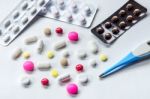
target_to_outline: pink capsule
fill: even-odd
[[[34,63],[31,61],[27,61],[25,62],[24,62],[23,66],[24,70],[28,72],[32,72],[34,69]]]
[[[72,83],[70,84],[68,84],[66,88],[68,93],[71,95],[74,95],[78,93],[78,86],[76,84]]]
[[[78,33],[73,31],[74,32],[69,32],[68,37],[68,39],[72,42],[78,41],[79,40]]]

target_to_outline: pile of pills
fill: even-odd
[[[12,59],[16,60],[17,59],[22,55],[25,60],[22,66],[25,73],[35,73],[32,71],[37,70],[41,71],[39,72],[46,71],[50,71],[50,75],[55,79],[57,79],[58,83],[58,84],[62,85],[67,84],[66,87],[68,94],[73,95],[77,94],[79,85],[77,84],[86,85],[89,81],[89,77],[85,74],[83,74],[85,70],[86,65],[88,66],[94,67],[98,64],[96,60],[97,59],[89,59],[89,63],[88,64],[84,64],[78,63],[74,66],[74,70],[78,73],[77,79],[79,83],[74,82],[70,83],[69,84],[73,78],[71,73],[66,73],[62,74],[59,69],[53,66],[51,62],[54,60],[52,60],[55,57],[56,56],[57,57],[55,53],[59,52],[59,50],[62,50],[61,53],[62,54],[59,61],[59,65],[63,67],[63,68],[61,69],[66,68],[72,65],[69,58],[72,58],[68,56],[74,55],[72,53],[71,55],[69,49],[65,49],[68,45],[67,43],[73,44],[71,43],[79,41],[79,33],[75,31],[71,31],[70,33],[69,31],[67,38],[69,40],[62,40],[58,41],[53,44],[53,49],[47,51],[43,49],[46,47],[46,42],[45,44],[44,40],[40,39],[36,36],[35,35],[28,37],[24,39],[24,43],[28,46],[32,44],[37,45],[35,46],[36,48],[35,49],[39,55],[43,55],[44,53],[41,52],[46,52],[46,55],[47,59],[52,59],[46,61],[40,61],[36,62],[28,59],[30,58],[32,53],[29,53],[29,51],[24,51],[23,49],[19,48],[18,48],[14,50],[12,55]],[[95,41],[89,41],[87,44],[88,51],[92,54],[95,55],[97,55],[99,51],[99,47],[97,45]],[[85,58],[88,59],[88,54],[86,51],[86,49],[80,49],[80,50],[73,52],[75,53],[75,57],[82,61],[84,61]],[[24,87],[27,87],[32,84],[32,81],[30,77],[29,76],[27,77],[25,76],[20,79],[21,83]],[[43,87],[48,87],[50,84],[50,79],[47,78],[49,77],[43,77],[40,82]],[[63,30],[61,27],[57,27],[55,30],[56,35],[60,35],[64,34]],[[43,31],[44,35],[47,36],[51,35],[52,33],[51,29],[47,27],[46,30]],[[104,62],[108,59],[107,55],[103,54],[100,54],[100,59],[103,63]]]

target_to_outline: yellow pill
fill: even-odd
[[[104,62],[108,60],[108,59],[107,55],[103,54],[100,55],[100,60]]]
[[[30,58],[30,53],[28,52],[23,52],[22,56],[23,54],[23,58],[27,59]]]
[[[59,76],[59,74],[57,70],[56,69],[52,69],[51,71],[51,75],[55,78]]]
[[[54,56],[54,52],[52,51],[48,51],[47,53],[47,57],[50,59],[52,59]]]

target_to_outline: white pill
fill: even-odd
[[[22,77],[20,81],[22,85],[22,86],[27,87],[31,84],[31,82],[30,78],[25,76],[26,77]]]
[[[37,10],[34,6],[31,10],[31,15],[34,15],[37,11]]]
[[[11,22],[9,19],[8,22],[7,20],[4,24],[5,29],[6,28],[10,26]]]
[[[11,36],[7,35],[6,36],[5,35],[3,39],[5,43],[9,42],[10,41],[10,37]]]
[[[59,0],[58,3],[58,4],[60,8],[60,9],[64,9],[65,5],[65,4],[64,0]]]
[[[27,23],[29,19],[27,18],[29,17],[23,17],[22,19],[22,23],[23,25]]]
[[[87,21],[86,20],[84,16],[80,15],[78,18],[81,25],[85,25]]]
[[[19,26],[15,26],[13,29],[13,33],[15,34],[18,33],[20,29]]]
[[[35,36],[32,36],[28,37],[24,40],[25,44],[29,44],[37,42],[38,38]]]
[[[67,50],[63,50],[62,52],[62,56],[67,58],[68,56],[69,58],[69,51]]]
[[[89,66],[95,67],[97,64],[96,60],[94,59],[90,59],[89,62]]]
[[[21,48],[18,48],[14,50],[12,55],[12,59],[16,59],[20,57],[22,53],[23,52]]]
[[[88,48],[91,53],[96,54],[98,51],[98,47],[96,43],[96,42],[91,40],[91,41],[88,42]]]
[[[72,22],[73,18],[72,14],[68,12],[67,14],[66,12],[66,20],[70,22],[71,20]]]
[[[91,10],[89,6],[85,6],[84,9],[84,11],[87,16],[91,14]]]
[[[37,3],[41,6],[43,6],[45,4],[45,0],[41,0]]]
[[[61,75],[58,77],[58,81],[60,84],[65,83],[71,80],[71,78],[70,74],[66,73],[66,74]]]
[[[17,10],[15,13],[14,11],[13,18],[15,19],[19,17],[19,12]]]
[[[43,52],[44,48],[44,44],[43,40],[39,40],[37,43],[37,53],[41,54]]]
[[[59,13],[59,12],[56,7],[51,7],[52,15],[53,13],[54,18],[58,18],[60,14]]]
[[[76,3],[73,3],[71,4],[72,12],[76,13],[78,11],[78,7]]]
[[[23,10],[27,9],[28,5],[29,4],[25,1],[21,6],[22,10]]]
[[[66,47],[66,43],[63,39],[62,41],[57,42],[54,44],[54,48],[55,50],[59,50],[65,48]]]
[[[85,51],[83,50],[78,50],[76,53],[77,57],[80,59],[85,59],[87,55]]]
[[[37,64],[37,68],[40,70],[49,70],[51,67],[51,65],[49,61],[44,61],[46,62],[38,62]]]
[[[83,74],[82,74],[78,76],[78,80],[80,84],[84,85],[88,83],[89,80],[87,75]]]

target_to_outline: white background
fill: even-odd
[[[150,93],[149,95],[150,89],[150,61],[148,60],[142,62],[134,65],[122,71],[117,73],[114,75],[103,80],[100,80],[98,77],[99,74],[107,68],[116,62],[121,58],[127,54],[130,50],[134,48],[138,45],[146,40],[150,40],[150,34],[149,29],[150,23],[150,19],[149,15],[147,17],[129,30],[115,42],[112,46],[108,47],[104,46],[90,31],[90,29],[88,29],[68,24],[50,19],[43,18],[39,18],[28,27],[24,31],[12,44],[7,47],[0,46],[0,98],[3,99],[63,99],[69,99],[73,98],[80,99],[150,99]],[[66,40],[68,44],[67,49],[72,53],[69,59],[70,65],[68,68],[64,69],[59,65],[59,60],[61,57],[61,52],[55,52],[56,56],[54,59],[50,60],[53,67],[58,69],[61,75],[62,73],[69,72],[72,74],[73,78],[72,82],[77,83],[76,76],[79,75],[74,69],[75,64],[82,63],[86,66],[85,71],[86,74],[89,75],[90,81],[87,86],[83,86],[79,85],[79,93],[76,97],[72,97],[67,94],[65,87],[65,85],[63,86],[58,85],[57,80],[50,76],[50,71],[44,72],[38,71],[40,70],[36,70],[31,74],[27,74],[23,71],[22,66],[23,62],[25,61],[22,57],[16,61],[12,61],[11,54],[14,48],[19,47],[23,48],[23,50],[31,52],[31,56],[30,60],[32,60],[36,63],[37,61],[48,60],[45,54],[49,50],[53,50],[52,47],[53,43],[61,39],[66,39]],[[92,25],[92,28],[101,22],[109,16],[126,2],[128,0],[89,0],[97,3],[100,10],[99,9],[98,13]],[[36,44],[28,46],[24,45],[23,39],[32,35],[37,35],[41,39],[43,39],[46,45],[47,45],[43,54],[37,56],[35,48]],[[108,62],[104,63],[100,62],[97,55],[93,55],[88,53],[87,46],[87,41],[92,39],[95,40],[99,46],[100,50],[99,54],[102,53],[108,54],[109,58]],[[21,0],[0,0],[0,21],[2,21],[7,15]],[[79,32],[80,37],[80,41],[76,44],[71,44],[66,38],[69,31],[75,31]],[[30,88],[23,88],[19,82],[19,78],[24,75],[28,75],[31,78],[33,83]],[[88,58],[82,61],[77,59],[74,54],[77,49],[84,49],[88,54]],[[40,83],[41,77],[49,77],[51,85],[48,89],[43,88]],[[64,34],[61,38],[54,33],[54,29],[59,26],[62,26],[64,30]],[[95,68],[88,66],[88,60],[92,58],[97,59],[99,65]],[[52,36],[47,38],[43,34],[43,29],[48,26],[52,29]],[[150,8],[150,0],[136,0],[148,8],[148,15]]]

